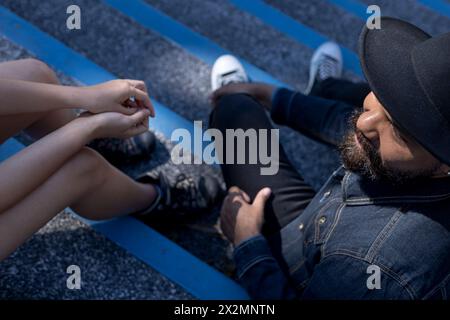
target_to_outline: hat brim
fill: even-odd
[[[439,160],[450,165],[450,130],[447,122],[428,100],[416,76],[411,55],[414,47],[430,38],[428,34],[415,26],[404,21],[384,16],[381,20],[381,29],[369,29],[365,27],[360,36],[359,43],[359,57],[364,74],[373,92],[379,101],[388,112],[398,126]]]

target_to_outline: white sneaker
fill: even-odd
[[[339,47],[336,43],[332,42],[326,42],[316,49],[312,57],[310,65],[310,69],[309,80],[308,85],[304,92],[306,94],[310,93],[315,83],[319,82],[331,77],[338,78],[342,77],[343,64],[343,60],[341,51]]]
[[[250,81],[242,65],[237,58],[231,55],[223,55],[217,59],[213,66],[211,74],[211,86],[213,91],[214,91],[228,84],[233,83],[245,83]]]

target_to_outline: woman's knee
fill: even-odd
[[[105,159],[101,155],[95,151],[87,147],[83,147],[79,152],[70,159],[68,163],[66,163],[65,170],[67,170],[77,178],[85,179],[89,187],[96,187],[103,184],[105,182],[109,165]]]
[[[26,58],[28,59],[19,60],[23,69],[25,69],[26,76],[24,80],[35,82],[47,83],[51,84],[55,84],[59,83],[58,77],[54,71],[45,63],[39,60],[31,58]]]

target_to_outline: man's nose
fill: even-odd
[[[357,129],[369,140],[370,140],[373,145],[378,145],[381,128],[385,120],[383,113],[379,110],[367,110],[361,114],[356,124]]]

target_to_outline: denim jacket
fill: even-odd
[[[234,255],[239,280],[253,298],[260,299],[450,299],[450,177],[423,179],[400,188],[380,182],[370,181],[341,167],[331,176],[304,211],[276,235],[268,239],[258,236],[248,239],[235,248]],[[295,103],[294,93],[282,89],[285,96],[277,99],[291,101],[272,113],[272,118],[283,119],[300,119],[292,115],[300,112],[303,116],[299,121],[307,121],[307,110],[299,110],[305,103]],[[338,123],[345,123],[336,116],[329,119]],[[299,100],[304,100],[305,96],[297,95]],[[352,107],[345,107],[349,114]],[[330,113],[325,107],[322,112]],[[337,107],[330,104],[330,110]]]

